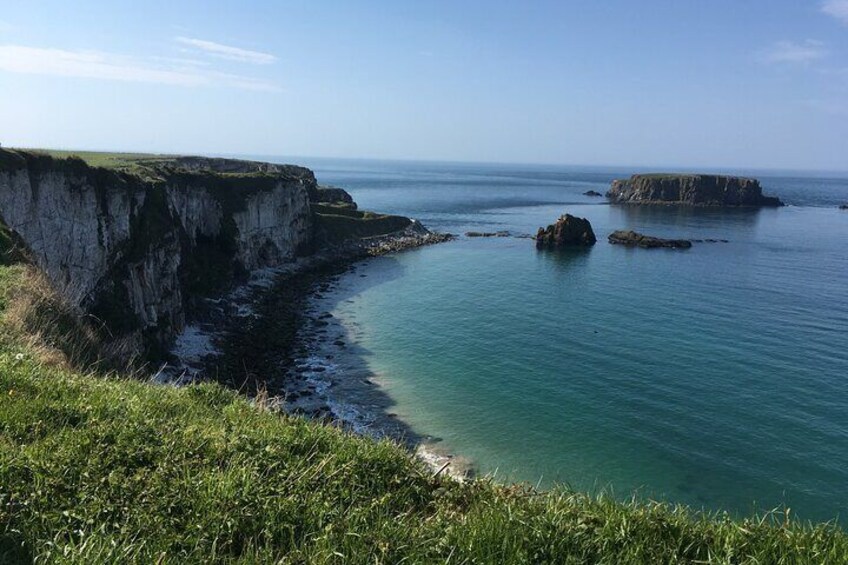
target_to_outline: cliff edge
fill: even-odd
[[[358,212],[349,196],[338,189],[331,193],[318,186],[313,172],[303,167],[220,158],[149,156],[116,157],[105,166],[92,166],[85,161],[105,160],[104,154],[84,160],[75,156],[57,157],[44,152],[0,149],[0,224],[71,304],[105,324],[111,337],[123,339],[138,353],[161,353],[201,299],[218,295],[253,270],[273,267],[349,238],[383,234],[409,226],[411,219]]]
[[[691,174],[636,174],[625,180],[614,180],[606,196],[612,203],[627,204],[671,204],[697,206],[736,207],[746,206],[759,207],[769,207],[784,206],[777,197],[764,196],[759,181],[751,178],[719,175]]]

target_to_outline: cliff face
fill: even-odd
[[[313,173],[305,168],[220,159],[182,158],[132,174],[88,166],[79,159],[56,159],[36,153],[0,149],[0,220],[14,233],[53,282],[76,305],[106,322],[111,332],[144,343],[164,341],[182,326],[194,300],[223,289],[241,274],[254,269],[279,265],[311,245],[312,231],[308,192],[317,186]]]
[[[630,179],[613,181],[606,195],[613,203],[640,204],[677,204],[697,206],[783,206],[779,198],[763,196],[759,182],[755,179],[739,177],[715,175],[674,175],[652,174],[650,175],[633,175]]]

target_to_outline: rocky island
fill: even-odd
[[[764,196],[759,181],[751,178],[719,175],[695,174],[636,174],[627,179],[613,181],[606,196],[612,203],[623,204],[646,204],[679,205],[714,207],[771,207],[784,206],[778,197]]]
[[[587,219],[578,217],[568,214],[564,214],[555,223],[544,228],[540,227],[535,238],[537,249],[554,249],[566,247],[584,247],[594,245],[597,241],[591,225]]]
[[[617,230],[608,236],[609,243],[634,247],[651,248],[658,248],[662,247],[669,248],[679,248],[683,249],[692,247],[691,241],[682,239],[664,239],[646,235],[630,230]]]

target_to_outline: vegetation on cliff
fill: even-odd
[[[848,560],[848,537],[833,525],[801,525],[782,513],[741,521],[651,502],[617,502],[606,496],[595,497],[561,488],[544,494],[523,486],[500,486],[483,479],[463,484],[431,472],[395,444],[356,437],[333,427],[271,412],[261,394],[251,401],[215,384],[174,388],[96,372],[83,374],[55,361],[63,355],[44,340],[39,347],[9,320],[28,267],[15,263],[0,270],[0,563],[254,563],[258,562],[329,563],[662,563],[685,562],[746,563],[836,563]]]

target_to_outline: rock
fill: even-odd
[[[465,233],[466,237],[508,237],[511,235],[509,231],[487,232],[482,232],[470,231]]]
[[[325,186],[316,186],[309,189],[309,197],[311,202],[318,203],[328,203],[332,204],[342,203],[347,205],[355,211],[357,207],[352,197],[348,192],[341,188]]]
[[[630,246],[636,246],[646,248],[657,248],[661,247],[672,248],[690,248],[692,245],[691,241],[680,239],[665,239],[644,235],[631,230],[617,230],[608,236],[609,243]]]
[[[590,246],[595,244],[597,240],[588,219],[575,217],[567,213],[558,219],[556,223],[545,228],[540,227],[535,238],[537,249],[548,249],[575,246]]]
[[[730,176],[695,174],[636,174],[625,180],[614,180],[606,195],[612,203],[627,204],[671,204],[697,206],[723,206],[727,207],[750,206],[783,206],[782,202],[776,197],[763,196],[759,182],[755,179]]]
[[[848,204],[843,204],[839,206],[840,211],[841,210],[848,210]]]
[[[604,195],[603,194],[594,190],[591,190],[584,192],[583,195],[593,197],[601,197]]]

